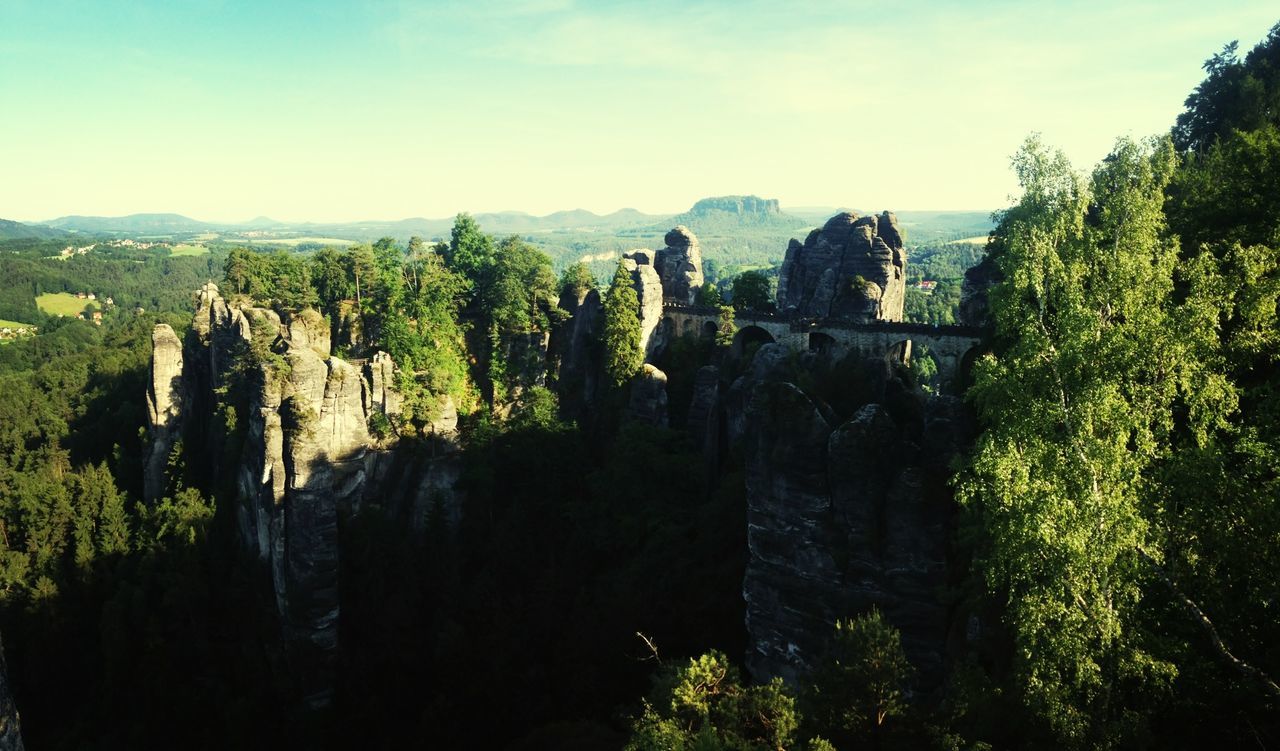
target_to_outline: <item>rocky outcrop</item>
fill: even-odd
[[[639,299],[637,314],[641,324],[641,349],[648,355],[650,351],[654,333],[663,317],[663,289],[662,282],[655,268],[655,251],[641,249],[624,254],[622,261],[623,268],[632,275],[633,284]]]
[[[387,353],[376,353],[362,369],[331,354],[329,329],[317,312],[306,310],[282,318],[273,311],[226,302],[215,285],[207,284],[198,291],[192,328],[183,349],[169,326],[156,327],[149,398],[153,429],[148,462],[160,461],[159,487],[163,487],[163,460],[176,437],[175,418],[186,426],[188,462],[198,463],[206,452],[211,484],[231,471],[238,500],[235,511],[240,540],[268,574],[289,658],[290,673],[309,706],[322,707],[332,700],[338,641],[339,518],[370,502],[391,504],[416,528],[422,528],[432,507],[455,519],[458,506],[451,487],[460,474],[456,453],[457,411],[451,400],[442,400],[438,417],[431,422],[431,439],[400,457],[393,430],[378,441],[368,432],[371,416],[399,420],[404,402],[395,387],[395,364]],[[391,488],[379,483],[418,482],[422,486]]]
[[[8,679],[7,667],[4,657],[3,645],[0,645],[0,751],[23,751],[24,746],[21,734],[21,726],[20,719]]]
[[[390,355],[379,350],[365,365],[363,375],[368,386],[365,391],[364,413],[371,415],[376,411],[389,418],[398,417],[402,412],[403,400],[399,392],[395,387],[395,364]]]
[[[602,302],[599,292],[594,289],[567,289],[561,296],[558,306],[569,314],[568,318],[554,329],[550,343],[550,352],[562,409],[569,417],[578,417],[595,399],[600,369],[598,343],[602,318]]]
[[[902,236],[895,216],[887,211],[878,216],[861,217],[853,213],[841,213],[829,219],[822,228],[813,230],[802,243],[792,239],[780,270],[777,297],[779,311],[785,314],[818,319],[831,318],[866,321],[902,321],[905,298],[905,253]]]
[[[651,364],[646,363],[640,372],[632,379],[629,406],[629,411],[633,419],[659,427],[667,427],[668,419],[667,377],[665,373]]]
[[[702,259],[697,239],[690,230],[681,225],[676,227],[667,233],[664,239],[666,247],[657,250],[654,259],[654,265],[662,284],[663,297],[668,301],[684,304],[691,304],[695,302],[697,294],[703,284]]]
[[[962,323],[973,326],[985,326],[989,324],[989,310],[988,293],[1000,278],[999,270],[992,256],[988,252],[980,263],[966,270],[962,285],[959,315]]]
[[[763,365],[733,387],[750,390],[742,436],[746,473],[749,559],[743,587],[747,608],[748,666],[757,678],[800,679],[822,654],[836,619],[863,614],[875,606],[901,631],[906,654],[920,672],[922,688],[929,689],[941,678],[943,656],[953,615],[940,595],[948,581],[948,526],[954,504],[947,484],[950,459],[971,440],[972,429],[962,404],[953,397],[925,397],[890,377],[882,380],[878,397],[841,420],[823,401],[801,391],[779,368]],[[876,382],[881,374],[871,373],[862,382]],[[881,362],[867,365],[870,370],[884,370]]]
[[[149,424],[149,442],[144,469],[144,499],[148,504],[157,501],[164,493],[168,483],[166,475],[168,458],[180,436],[180,425],[185,397],[182,385],[183,357],[183,344],[169,324],[157,324],[153,331],[150,375],[146,396]]]
[[[322,357],[328,357],[331,352],[331,330],[324,318],[317,310],[307,308],[302,311],[285,316],[283,323],[286,329],[286,337],[293,346],[310,348]]]

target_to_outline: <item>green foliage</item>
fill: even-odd
[[[238,246],[232,249],[226,258],[223,267],[224,281],[229,287],[230,291],[276,307],[281,310],[298,310],[316,303],[317,296],[311,282],[308,266],[300,257],[287,251],[277,251],[268,255]]]
[[[775,310],[773,288],[776,278],[772,278],[761,271],[745,271],[734,279],[731,290],[731,298],[734,309],[738,311],[748,311],[771,312]]]
[[[1280,124],[1280,23],[1270,30],[1265,39],[1242,60],[1237,55],[1238,42],[1232,42],[1203,64],[1207,77],[1185,101],[1186,111],[1178,116],[1172,137],[1180,150],[1201,151],[1213,145],[1217,139],[1227,137],[1234,131],[1253,131]]]
[[[924,345],[917,345],[912,353],[910,361],[910,368],[914,381],[924,389],[931,392],[936,390],[937,384],[935,384],[938,374],[937,364],[930,354],[928,347]]]
[[[585,263],[577,262],[567,267],[560,278],[558,287],[562,295],[566,295],[573,298],[579,298],[587,292],[597,288],[597,280]]]
[[[873,609],[869,614],[837,622],[833,641],[812,675],[812,686],[805,697],[806,727],[824,737],[833,739],[843,747],[853,748],[874,740],[881,735],[888,720],[902,715],[907,710],[906,693],[913,670],[903,651],[899,632],[883,618],[878,610]]]
[[[727,347],[731,345],[737,332],[737,328],[734,317],[734,307],[721,304],[719,308],[718,321],[715,341],[718,346]]]
[[[605,353],[605,372],[609,382],[616,386],[624,385],[637,373],[643,364],[644,354],[640,346],[642,332],[639,317],[639,299],[633,285],[631,275],[620,261],[604,300],[603,311],[602,345]]]
[[[669,749],[689,749],[763,751],[788,748],[793,743],[797,727],[795,701],[781,680],[776,678],[766,685],[744,685],[739,671],[723,653],[713,650],[680,666],[667,666],[658,676],[652,700],[645,702],[643,713],[634,723],[632,736],[626,747],[630,751],[663,751]]]
[[[698,290],[696,295],[695,304],[701,306],[718,307],[724,304],[723,297],[714,283],[707,281]]]
[[[1177,248],[1163,237],[1163,194],[1176,162],[1168,142],[1145,148],[1124,140],[1086,183],[1063,157],[1031,138],[1013,161],[1025,194],[1000,223],[1002,283],[991,293],[999,349],[978,363],[971,396],[985,425],[969,469],[959,483],[959,498],[980,517],[987,539],[982,564],[990,585],[1009,596],[1007,616],[1016,641],[1016,668],[1028,705],[1053,726],[1064,743],[1095,746],[1122,743],[1140,730],[1140,702],[1167,688],[1175,667],[1154,655],[1136,625],[1147,575],[1143,559],[1163,555],[1154,530],[1148,480],[1155,462],[1166,453],[1176,411],[1183,410],[1197,434],[1219,424],[1234,403],[1231,390],[1198,356],[1213,331],[1196,328],[1197,319],[1175,305],[1172,291]]]
[[[1168,215],[1171,229],[1180,236],[1186,253],[1193,253],[1205,244],[1226,247],[1235,242],[1245,246],[1260,245],[1280,248],[1280,181],[1274,178],[1280,171],[1280,126],[1269,125],[1255,131],[1245,132],[1234,131],[1217,138],[1198,153],[1189,154],[1168,189],[1169,197]]]

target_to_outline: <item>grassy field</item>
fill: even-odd
[[[988,236],[984,235],[965,238],[953,241],[952,244],[964,244],[985,246],[988,240]]]
[[[208,248],[201,244],[184,244],[175,245],[171,247],[170,252],[171,256],[175,257],[186,256],[199,256],[207,254],[210,252]]]
[[[43,311],[53,315],[76,316],[82,312],[87,304],[97,306],[97,302],[77,298],[74,294],[62,292],[64,293],[47,293],[37,296],[36,301],[38,307]]]
[[[23,323],[4,319],[0,319],[0,328],[11,328],[15,329],[28,326],[32,324]]]

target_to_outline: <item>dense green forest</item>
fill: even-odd
[[[444,242],[387,239],[301,253],[239,247],[188,258],[124,249],[52,261],[60,242],[28,239],[0,244],[0,318],[39,324],[40,335],[0,345],[0,618],[9,675],[29,748],[359,747],[720,749],[1272,747],[1280,743],[1280,504],[1280,25],[1243,58],[1233,44],[1205,64],[1206,75],[1167,137],[1119,141],[1087,176],[1034,135],[1012,159],[1023,195],[999,216],[987,247],[937,240],[912,248],[907,281],[938,280],[933,295],[908,295],[908,320],[955,323],[963,273],[976,264],[989,285],[986,353],[973,367],[967,399],[981,432],[953,481],[959,506],[954,557],[966,577],[953,597],[994,615],[982,645],[951,656],[941,691],[923,695],[895,628],[876,610],[834,624],[823,660],[803,681],[753,683],[742,669],[747,522],[743,457],[733,452],[711,469],[686,432],[627,419],[628,386],[643,363],[634,287],[617,261],[564,264],[521,236],[494,237],[463,213]],[[404,417],[376,428],[427,454],[426,433],[447,397],[461,414],[463,512],[456,526],[433,516],[420,534],[376,503],[340,520],[341,650],[333,706],[312,711],[299,704],[260,569],[237,546],[231,483],[203,475],[180,449],[170,457],[175,480],[157,503],[141,503],[151,331],[166,322],[181,335],[190,327],[193,291],[210,278],[236,303],[324,317],[342,356],[385,350],[398,362]],[[568,319],[560,304],[592,289],[601,294],[603,384],[592,411],[564,406],[529,343]],[[704,302],[744,311],[770,308],[777,269],[746,269],[761,253],[751,242],[717,257]],[[677,428],[701,365],[746,373],[752,353],[688,336],[661,354]],[[100,326],[39,311],[37,295],[89,289],[115,297]],[[843,418],[862,404],[852,369],[814,367],[803,383]]]

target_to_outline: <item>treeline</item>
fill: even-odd
[[[489,403],[502,402],[532,382],[541,352],[531,341],[565,315],[557,306],[559,287],[549,258],[515,235],[499,240],[485,234],[469,215],[458,216],[449,242],[429,245],[414,236],[404,247],[390,237],[340,250],[325,247],[308,258],[285,251],[265,254],[242,248],[233,249],[226,258],[223,275],[227,291],[288,312],[315,306],[328,320],[340,352],[359,357],[383,349],[397,362],[409,420],[421,424],[433,418],[439,397],[448,396],[467,412],[482,398]],[[469,368],[468,354],[474,354],[476,363]]]
[[[219,273],[214,257],[167,257],[151,252],[120,249],[96,250],[64,260],[43,257],[57,254],[64,243],[47,241],[13,241],[0,244],[0,318],[41,325],[51,318],[37,307],[35,299],[40,294],[66,292],[93,292],[112,297],[117,308],[130,312],[139,307],[150,312],[177,312],[190,310],[193,290],[209,278],[216,278]]]
[[[1272,611],[1280,598],[1280,478],[1280,178],[1280,29],[1278,24],[1259,47],[1240,60],[1233,45],[1206,63],[1207,78],[1189,99],[1171,137],[1138,143],[1123,138],[1089,176],[1077,174],[1064,155],[1031,138],[1014,159],[1024,196],[1002,216],[983,264],[996,282],[990,292],[993,352],[978,363],[970,395],[984,430],[957,487],[970,524],[982,584],[1002,608],[1012,641],[1009,672],[994,671],[996,684],[1021,714],[992,740],[1034,739],[1062,747],[1271,747],[1280,741],[1280,622]]]

